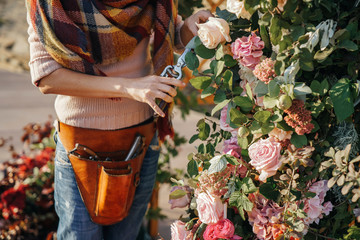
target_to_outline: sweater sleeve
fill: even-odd
[[[38,36],[31,24],[29,14],[27,14],[27,21],[29,25],[28,30],[28,36],[29,34],[28,40],[30,47],[30,58],[29,65],[32,82],[35,86],[38,86],[41,79],[46,76],[50,74],[54,71],[63,67],[55,61],[45,49],[40,41]]]

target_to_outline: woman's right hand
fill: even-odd
[[[184,87],[186,84],[183,82],[174,78],[155,76],[157,75],[151,75],[143,77],[132,79],[125,79],[119,87],[126,97],[142,102],[147,103],[156,113],[162,117],[166,116],[164,113],[156,103],[155,99],[161,99],[169,103],[173,101],[173,97],[177,94],[175,87]]]

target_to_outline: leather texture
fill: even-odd
[[[91,149],[103,159],[107,156],[111,156],[112,161],[90,160],[86,158],[82,158],[73,154],[68,154],[74,171],[80,194],[93,222],[103,225],[109,225],[120,221],[127,216],[135,194],[136,187],[140,181],[139,176],[143,159],[156,130],[155,121],[150,121],[143,124],[124,129],[116,130],[102,130],[82,128],[70,126],[63,123],[59,123],[58,128],[59,137],[65,148],[68,153],[75,148],[76,143],[86,146]],[[128,152],[137,134],[140,134],[145,137],[145,146],[140,154],[136,158],[124,161],[124,153]]]

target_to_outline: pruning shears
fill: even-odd
[[[170,65],[166,66],[162,73],[159,75],[162,77],[171,77],[175,78],[179,80],[182,79],[183,75],[182,70],[186,65],[185,56],[190,52],[194,50],[195,46],[195,36],[186,46],[184,51],[178,59],[176,64],[174,65]],[[162,111],[166,110],[166,109],[168,105],[164,100],[161,100],[158,105]]]

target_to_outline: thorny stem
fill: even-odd
[[[292,169],[291,180],[290,178],[287,194],[287,200],[289,203],[290,189],[291,191],[292,182],[294,177],[295,171],[295,169]],[[289,204],[287,203],[284,210],[284,215],[286,215],[287,207],[288,209]]]

